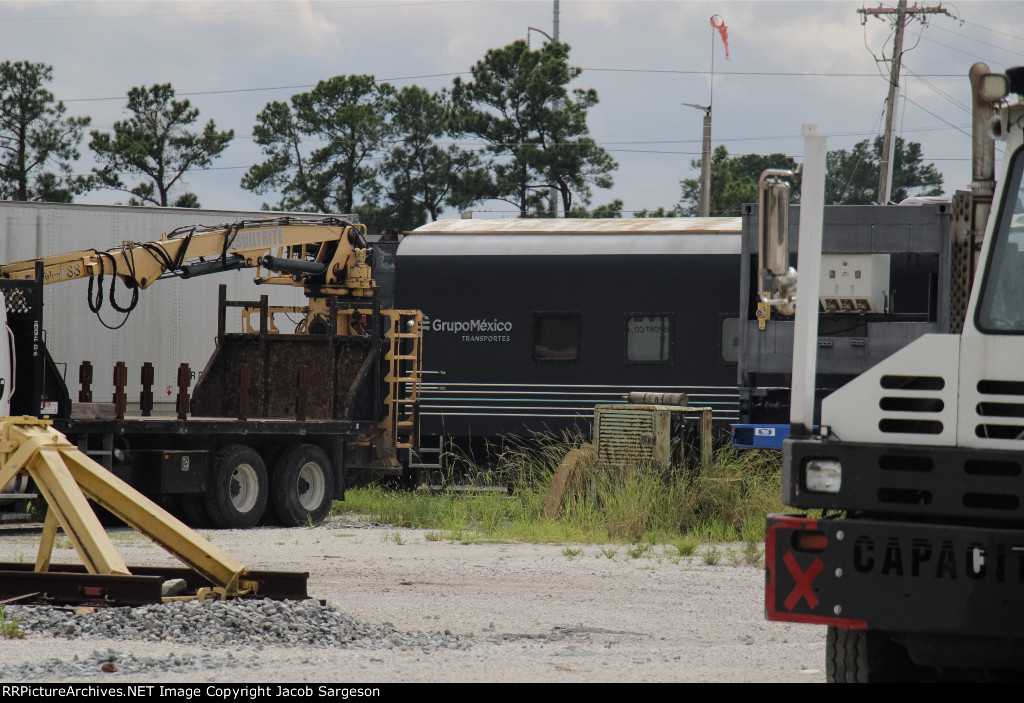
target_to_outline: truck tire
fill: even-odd
[[[831,683],[869,683],[902,682],[918,680],[923,672],[922,668],[913,664],[904,648],[895,642],[889,633],[863,630],[844,630],[829,625],[826,636],[826,680]]]
[[[272,505],[279,521],[282,525],[290,527],[321,523],[326,517],[332,505],[334,490],[334,473],[326,454],[314,444],[299,444],[288,448],[279,456],[272,473]]]
[[[208,483],[208,491],[204,502],[207,513],[214,527],[230,529],[245,529],[255,526],[265,511],[268,498],[268,484],[267,473],[263,460],[255,450],[244,445],[235,444],[223,447],[217,451]]]

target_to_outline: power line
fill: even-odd
[[[907,71],[908,76],[917,78],[921,83],[931,90],[945,99],[952,104],[968,114],[972,112],[971,108],[938,88],[925,79],[920,77],[911,69],[904,64]]]
[[[726,71],[716,70],[714,75],[749,76],[804,77],[877,77],[877,73],[812,72],[780,71]],[[653,69],[594,68],[582,68],[583,71],[608,72],[662,73],[688,75],[711,75],[709,70]],[[961,74],[925,74],[931,77],[962,77]]]
[[[969,137],[971,136],[970,132],[947,121],[938,115],[932,112],[920,104],[911,99],[904,94],[902,97],[904,101],[909,102],[925,112],[946,124],[951,128]]]
[[[1019,41],[1024,41],[1024,37],[994,29],[960,18],[960,22],[974,27],[1010,38]]]
[[[778,72],[741,72],[715,71],[716,75],[747,76],[856,78],[877,77],[877,73]],[[181,97],[289,90],[306,90],[315,88],[317,84],[298,84],[295,85],[180,92],[176,91],[176,95]],[[710,71],[695,70],[591,68],[585,68],[584,71],[696,75],[710,75]],[[376,78],[376,82],[393,82],[431,78],[469,75],[472,71],[461,71],[407,76]],[[116,100],[126,100],[126,95],[101,97],[63,99],[63,103],[82,102],[94,102]],[[947,77],[962,78],[962,74],[917,74],[925,77],[940,78]]]
[[[701,140],[693,140],[643,140],[621,141],[601,141],[602,148],[609,153],[630,153],[698,156],[701,152],[666,149],[645,149],[607,148],[608,144],[626,146],[652,144],[679,144],[696,143]],[[904,96],[904,100],[909,101],[948,125],[943,127],[935,126],[901,130],[901,134],[936,131],[953,129],[967,135],[964,128],[948,122]],[[756,142],[803,139],[798,135],[790,136],[781,135],[775,136],[720,138],[718,143]],[[834,137],[866,137],[877,136],[877,130],[863,131],[833,132],[829,136]],[[484,152],[489,145],[476,140],[466,140],[461,142],[466,151]],[[301,140],[302,144],[314,144],[325,145],[337,140],[314,137]],[[930,161],[968,161],[971,159],[956,157],[931,157]],[[234,170],[248,168],[248,166],[233,166],[229,167],[211,167],[204,170]],[[461,144],[458,140],[447,140],[436,143],[442,147]],[[730,156],[735,157],[764,154],[751,152],[747,153],[734,152]],[[371,161],[384,159],[383,155],[368,157]],[[501,144],[505,147],[516,146],[513,144]],[[792,159],[800,156],[783,155]],[[250,137],[238,137],[242,139],[253,139]],[[376,153],[384,154],[382,150]]]
[[[961,39],[983,45],[988,48],[1019,56],[1024,56],[1024,53],[997,46],[989,42],[964,35],[955,31],[934,25],[930,25],[933,29],[953,35]],[[1005,36],[1010,36],[1019,41],[1024,42],[1024,38],[1006,34]],[[935,43],[945,46],[939,42],[932,40]],[[966,21],[961,19],[961,22],[966,23]],[[991,32],[996,30],[987,30]],[[996,33],[1005,34],[1000,32]]]
[[[202,91],[176,92],[176,96],[191,96],[225,94],[286,90],[297,90],[314,88],[319,84],[301,84],[299,85],[264,87]],[[393,82],[426,78],[456,76],[461,75],[465,72],[426,74],[418,75],[375,79],[376,83],[387,82]],[[126,95],[110,97],[65,99],[62,103],[79,102],[121,100],[126,100]]]
[[[942,42],[937,41],[928,37],[922,37],[927,41],[936,44],[956,53],[962,54],[971,58],[979,60],[987,61],[991,60],[986,57],[956,48]]]
[[[776,135],[768,136],[723,137],[715,140],[721,142],[769,141],[786,140],[803,140],[803,135]],[[675,144],[700,143],[702,139],[689,139],[687,140],[645,140],[623,141],[610,141],[600,140],[600,144],[604,145],[611,144],[622,145],[645,144]],[[901,130],[901,133],[940,131],[963,128],[948,123],[944,126],[920,127]],[[829,132],[829,137],[864,136],[877,135],[877,130],[866,131],[857,130],[842,132]]]

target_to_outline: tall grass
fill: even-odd
[[[725,449],[717,451],[709,467],[691,463],[666,471],[653,466],[603,467],[594,462],[580,467],[576,480],[568,485],[560,510],[554,517],[544,517],[544,507],[555,471],[567,453],[584,442],[580,436],[538,436],[503,447],[490,470],[483,470],[463,460],[454,469],[463,484],[509,486],[510,491],[418,492],[390,491],[378,486],[346,491],[346,501],[335,505],[336,512],[355,513],[384,524],[440,530],[448,539],[510,539],[541,542],[676,542],[686,534],[710,542],[744,541],[750,544],[763,540],[765,514],[782,511],[779,456],[772,452]]]

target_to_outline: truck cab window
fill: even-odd
[[[546,362],[555,362],[578,361],[580,352],[581,321],[579,313],[534,313],[533,328],[533,356],[535,361]]]
[[[977,321],[979,328],[985,331],[1001,333],[1024,333],[1024,307],[1020,304],[1024,297],[1024,183],[1021,176],[1024,171],[1024,152],[1018,151],[1013,158],[1011,179],[1006,184],[1007,194],[994,236]]]
[[[627,318],[626,343],[626,358],[629,363],[670,363],[672,348],[672,321],[670,315],[632,315]]]

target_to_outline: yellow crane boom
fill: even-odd
[[[365,227],[339,218],[308,218],[284,217],[215,226],[188,226],[166,233],[158,241],[142,242],[127,241],[108,251],[85,250],[0,265],[0,277],[16,279],[34,279],[36,262],[43,262],[43,283],[49,284],[108,275],[118,276],[130,288],[145,288],[166,275],[188,277],[244,268],[256,268],[256,284],[279,284],[303,287],[310,298],[334,295],[364,298],[371,297],[373,285],[369,251],[365,241]]]

